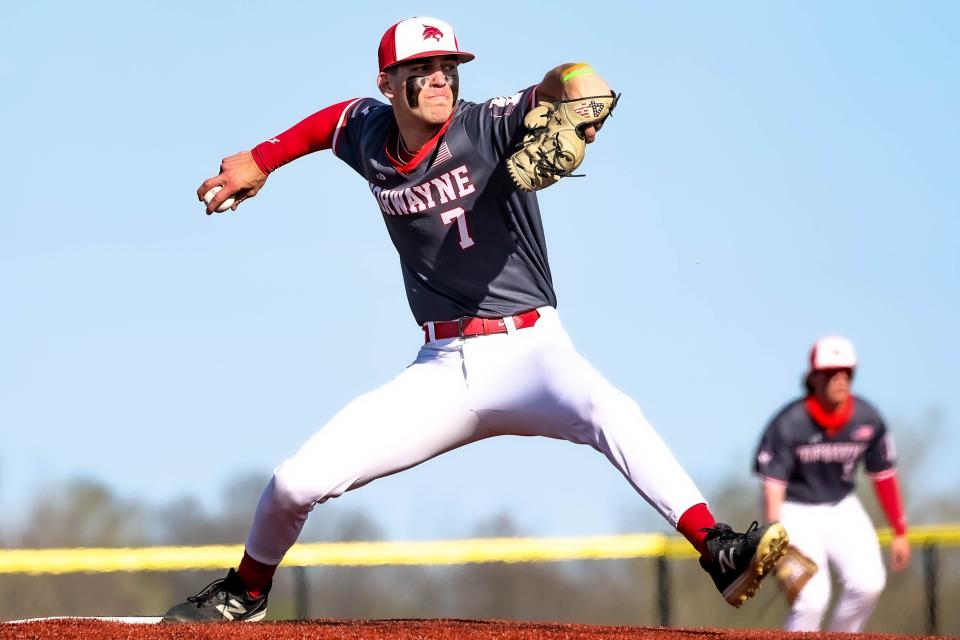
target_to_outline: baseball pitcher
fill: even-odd
[[[614,387],[576,351],[560,320],[536,192],[573,173],[617,102],[608,84],[586,63],[561,64],[546,73],[543,80],[510,95],[473,103],[460,99],[460,67],[475,57],[460,47],[451,25],[434,17],[416,17],[393,24],[380,39],[376,85],[382,99],[352,98],[326,107],[271,139],[223,160],[220,173],[199,185],[198,199],[219,188],[206,203],[209,214],[232,202],[231,209],[258,193],[274,170],[308,153],[327,150],[355,170],[367,187],[397,252],[408,302],[420,332],[421,345],[411,364],[386,384],[353,400],[279,466],[262,494],[238,567],[165,614],[168,621],[256,620],[264,617],[273,574],[316,505],[471,442],[499,435],[543,436],[588,445],[606,457],[645,500],[698,549],[702,565],[727,601],[737,607],[752,594],[786,547],[787,536],[781,524],[753,525],[741,534],[714,520],[702,495],[633,400]],[[334,309],[331,314],[338,332],[349,336],[349,309]],[[597,330],[616,333],[618,325],[606,311],[596,310]]]

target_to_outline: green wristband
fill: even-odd
[[[564,83],[572,79],[582,75],[595,73],[593,69],[588,65],[575,65],[567,69],[561,77],[561,82]]]

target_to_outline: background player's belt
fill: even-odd
[[[429,325],[433,325],[434,340],[460,337],[470,337],[493,334],[504,333],[508,331],[505,318],[493,318],[463,317],[456,320],[425,323],[423,327],[426,342],[431,341]],[[539,312],[536,309],[521,313],[512,317],[515,328],[519,329],[533,327],[540,317]]]

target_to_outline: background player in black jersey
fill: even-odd
[[[313,506],[384,476],[406,469],[444,452],[484,438],[501,435],[538,435],[589,445],[607,457],[645,500],[700,551],[701,562],[726,600],[736,607],[752,595],[787,543],[786,533],[779,524],[752,526],[743,534],[715,521],[704,498],[634,402],[604,379],[576,350],[560,323],[536,194],[517,189],[503,163],[524,136],[524,116],[542,100],[610,95],[608,84],[585,63],[560,65],[547,72],[542,81],[509,96],[476,103],[459,100],[459,66],[475,57],[459,47],[451,25],[435,18],[419,17],[399,22],[385,32],[378,51],[377,88],[388,103],[360,97],[324,108],[280,135],[223,161],[220,174],[205,181],[198,190],[200,200],[214,187],[222,188],[206,207],[209,214],[231,197],[238,203],[258,193],[272,170],[307,153],[327,148],[364,178],[398,254],[409,305],[421,332],[422,345],[413,363],[386,384],[353,400],[277,469],[261,497],[238,568],[166,613],[167,621],[261,620],[274,572],[298,536]],[[338,332],[350,310],[331,309]],[[593,141],[597,126],[586,126],[583,136]]]
[[[779,519],[790,532],[790,546],[802,554],[798,561],[792,560],[792,549],[783,560],[796,565],[783,571],[784,588],[793,602],[784,628],[799,631],[819,631],[830,596],[830,567],[836,570],[844,588],[828,629],[838,631],[859,631],[872,612],[885,583],[885,573],[875,529],[853,491],[856,471],[861,461],[874,484],[878,498],[895,533],[891,550],[891,569],[900,570],[909,564],[910,550],[896,473],[895,448],[887,427],[873,406],[850,390],[858,361],[851,341],[838,336],[827,336],[817,341],[811,351],[809,369],[804,381],[806,394],[778,411],[763,432],[756,455],[755,470],[761,477],[766,518]],[[813,561],[816,567],[805,567],[805,558]]]

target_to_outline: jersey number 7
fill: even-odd
[[[474,240],[470,237],[466,222],[466,212],[461,206],[447,211],[441,212],[440,216],[444,225],[450,225],[456,219],[458,230],[460,237],[459,244],[462,249],[466,249],[474,245]]]

